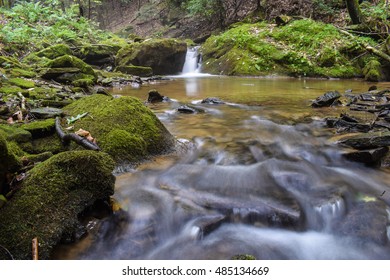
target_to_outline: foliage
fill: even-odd
[[[373,33],[378,33],[379,37],[385,38],[389,35],[390,31],[390,4],[386,4],[384,0],[380,0],[376,5],[365,1],[361,5],[361,9],[366,23]]]
[[[58,6],[60,1],[47,1],[41,2],[20,2],[11,9],[0,9],[0,13],[3,19],[0,31],[0,39],[5,46],[4,48],[7,52],[21,55],[25,53],[38,50],[51,45],[62,43],[77,45],[87,42],[94,43],[104,39],[108,39],[111,35],[98,29],[96,24],[84,18],[79,16],[77,10],[72,7],[63,11]]]

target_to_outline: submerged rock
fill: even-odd
[[[72,230],[78,226],[78,216],[87,206],[92,205],[97,199],[104,199],[113,194],[115,178],[112,174],[114,167],[114,161],[106,154],[101,152],[85,151],[72,151],[58,154],[33,168],[23,184],[23,188],[15,194],[11,201],[0,209],[0,244],[7,248],[16,259],[31,259],[31,240],[37,236],[39,243],[39,259],[48,259],[53,248],[61,239],[66,230]]]
[[[148,97],[147,101],[150,103],[152,103],[163,102],[166,97],[162,95],[156,90],[150,90],[148,93]]]

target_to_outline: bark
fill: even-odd
[[[360,24],[364,21],[363,18],[362,12],[361,12],[358,0],[346,0],[347,9],[353,24]]]

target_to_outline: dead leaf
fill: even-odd
[[[80,129],[74,133],[76,134],[83,137],[88,137],[86,136],[90,135],[90,132],[82,129]]]

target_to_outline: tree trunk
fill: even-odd
[[[349,14],[353,24],[361,24],[363,21],[363,16],[361,11],[360,8],[358,0],[345,0]]]

